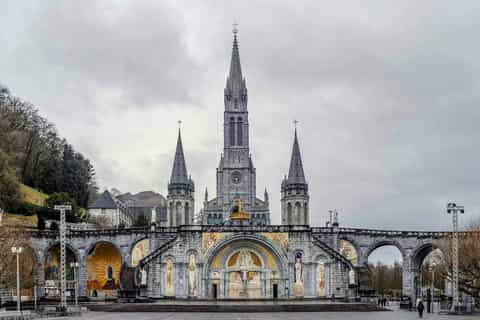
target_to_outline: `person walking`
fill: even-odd
[[[424,309],[425,308],[422,300],[420,299],[419,298],[417,305],[417,309],[419,316],[419,318],[422,318],[423,317],[423,313]]]

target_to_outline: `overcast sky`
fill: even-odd
[[[467,221],[479,216],[480,202],[479,192],[480,116],[479,63],[480,1],[347,1],[231,1],[26,1],[6,0],[0,4],[0,82],[8,86],[13,93],[39,106],[40,110],[78,150],[92,160],[101,189],[115,187],[124,192],[154,190],[165,194],[173,160],[178,120],[183,120],[183,139],[188,169],[196,185],[196,205],[199,210],[207,186],[212,197],[215,193],[215,171],[223,145],[223,94],[232,46],[232,22],[238,21],[241,62],[249,93],[251,149],[257,170],[257,191],[262,198],[265,186],[270,191],[272,222],[280,223],[280,181],[288,169],[293,137],[293,119],[299,119],[299,140],[310,191],[311,223],[324,226],[328,209],[337,208],[342,226],[401,229],[446,229],[450,224],[450,217],[445,212],[446,203],[453,200],[466,206],[466,215],[460,219]]]

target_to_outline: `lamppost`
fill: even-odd
[[[434,288],[435,275],[435,271],[436,263],[434,262],[433,261],[430,265],[431,272],[432,274],[431,291],[431,312],[434,313],[434,304],[435,302],[434,297],[434,292],[435,286]]]
[[[452,239],[452,285],[453,297],[452,306],[452,310],[454,313],[459,305],[459,296],[458,287],[459,283],[458,250],[458,213],[464,214],[464,206],[460,206],[455,203],[447,203],[447,213],[452,215],[453,228]]]
[[[21,291],[20,284],[20,272],[19,255],[22,253],[23,249],[24,248],[20,247],[12,246],[11,249],[12,253],[16,254],[16,263],[17,261],[16,269],[17,279],[16,277],[17,293],[17,311],[20,312],[21,310],[21,296],[20,289]]]
[[[74,285],[75,301],[75,305],[78,306],[78,286],[77,273],[76,271],[79,266],[79,263],[77,262],[72,262],[71,261],[70,266],[73,270],[74,280]]]

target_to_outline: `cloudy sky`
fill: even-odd
[[[215,192],[215,170],[222,148],[223,91],[230,58],[233,22],[238,21],[241,61],[249,92],[252,153],[257,170],[257,189],[263,198],[264,186],[270,191],[273,223],[280,222],[280,182],[288,167],[293,135],[293,119],[299,119],[299,138],[311,196],[311,219],[313,225],[324,225],[328,209],[337,208],[341,225],[376,228],[445,229],[450,225],[450,218],[445,212],[446,202],[454,201],[466,205],[467,213],[461,220],[467,221],[480,216],[478,156],[480,148],[480,104],[479,67],[480,2],[404,1],[394,3],[386,1],[260,1],[140,1],[113,0],[55,1],[2,1],[0,13],[0,82],[8,86],[13,93],[38,105],[41,111],[77,149],[93,161],[100,186],[128,191],[154,190],[165,194],[173,160],[178,120],[183,120],[183,136],[188,168],[197,186],[197,209],[201,206],[205,186],[212,196]]]

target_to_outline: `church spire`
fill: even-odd
[[[226,86],[224,92],[225,98],[224,96],[225,109],[232,111],[246,111],[247,107],[247,92],[245,80],[242,74],[242,70],[240,61],[240,57],[238,41],[238,31],[237,26],[238,25],[234,24],[233,35],[233,42],[229,74],[228,74]]]
[[[302,160],[298,140],[297,133],[297,129],[295,128],[294,140],[291,158],[288,176],[287,181],[288,184],[306,184],[306,181],[304,173]]]
[[[188,177],[183,148],[180,128],[179,128],[175,155],[172,172],[170,182],[170,184],[177,183],[188,183],[189,179]]]
[[[231,59],[229,75],[227,85],[229,87],[232,89],[240,89],[243,83],[243,79],[241,67],[239,50],[237,36],[238,30],[235,25],[233,32],[234,36],[233,43]]]

